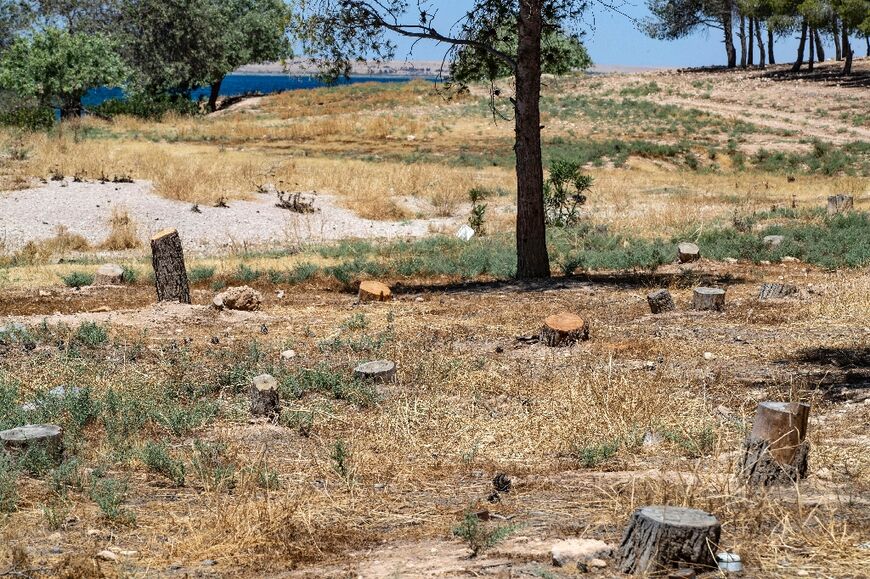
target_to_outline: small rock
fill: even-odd
[[[415,298],[416,303],[417,302],[423,302],[426,300],[421,296],[419,296]]]
[[[259,292],[247,286],[242,286],[238,287],[231,287],[217,295],[213,300],[213,306],[217,309],[225,309],[247,311],[255,311],[259,309],[262,303],[262,294]]]
[[[551,552],[552,562],[554,566],[561,567],[567,566],[572,562],[586,562],[590,563],[594,560],[601,560],[600,557],[609,557],[612,552],[612,547],[602,541],[594,539],[566,539],[553,544],[551,548]]]
[[[475,236],[475,230],[468,225],[464,223],[459,229],[455,236],[464,241],[468,241]]]
[[[663,437],[658,433],[654,431],[650,430],[645,433],[643,439],[642,443],[644,447],[652,447],[657,446],[664,441]]]
[[[113,562],[118,560],[118,556],[110,550],[103,550],[96,554],[95,558],[106,561],[113,561]]]
[[[766,246],[771,247],[777,247],[783,243],[785,238],[781,235],[768,235],[763,238],[763,242]]]
[[[716,355],[711,352],[704,352],[703,356],[705,360],[710,361],[716,359]]]
[[[826,466],[822,468],[817,470],[815,475],[821,480],[830,481],[832,477],[831,472]]]
[[[295,358],[296,357],[296,353],[293,349],[289,349],[282,352],[281,351],[280,357],[282,361],[287,362]]]
[[[603,568],[607,567],[607,562],[601,559],[597,558],[592,558],[587,564],[588,567],[593,568]]]
[[[285,296],[286,295],[284,291],[282,290],[278,290],[277,289],[276,294],[277,299],[282,300]]]
[[[796,575],[804,577],[805,576],[809,576],[809,572],[805,570],[801,569],[796,571]]]
[[[217,565],[217,561],[212,559],[206,559],[201,562],[202,567],[203,566],[213,566]]]
[[[723,261],[730,264],[734,264],[738,263],[739,260],[735,258],[730,257],[726,257]]]
[[[44,290],[39,290],[38,294],[40,298],[41,297],[49,297],[52,295],[51,292]]]
[[[138,552],[134,550],[120,550],[118,554],[124,557],[136,557],[138,554]]]
[[[788,263],[799,263],[801,260],[792,256],[783,256],[785,257],[781,258],[781,262]]]

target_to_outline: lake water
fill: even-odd
[[[220,95],[226,97],[237,96],[255,92],[267,94],[290,90],[307,89],[328,86],[314,76],[306,75],[252,74],[230,74],[225,77],[221,87]],[[110,99],[123,98],[123,90],[102,88],[90,91],[83,99],[83,104],[87,107],[92,107]],[[371,82],[389,83],[410,81],[413,77],[389,76],[354,76],[349,79],[340,79],[335,85],[353,84]],[[202,98],[207,99],[210,91],[208,87],[204,87],[193,92],[191,96],[194,101]]]

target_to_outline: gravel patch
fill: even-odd
[[[361,218],[351,211],[337,206],[331,196],[319,194],[315,205],[317,213],[302,215],[278,208],[272,195],[258,195],[249,201],[229,201],[229,208],[199,207],[201,213],[192,212],[190,203],[170,200],[154,195],[150,181],[140,181],[128,184],[75,182],[65,180],[30,189],[0,193],[0,239],[9,251],[16,251],[29,241],[52,238],[59,226],[64,226],[96,245],[107,237],[112,209],[118,207],[126,209],[137,225],[139,235],[145,243],[156,232],[169,227],[178,229],[187,251],[210,253],[221,250],[247,248],[263,245],[280,246],[354,238],[387,239],[421,237],[442,229],[456,229],[460,221],[451,218],[410,220],[402,222],[376,221]]]

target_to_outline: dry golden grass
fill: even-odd
[[[101,249],[113,251],[120,251],[138,248],[142,246],[142,242],[135,221],[131,218],[127,209],[120,207],[113,207],[112,213],[109,220],[109,234],[105,240],[99,245]]]

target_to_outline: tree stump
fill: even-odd
[[[152,263],[155,275],[155,281],[158,301],[176,301],[187,304],[191,303],[188,279],[185,267],[181,242],[178,232],[174,229],[165,229],[151,238],[152,258]]]
[[[678,245],[678,258],[681,263],[687,263],[697,261],[700,257],[700,249],[696,244],[688,242],[683,242]]]
[[[798,289],[795,285],[775,283],[769,283],[763,285],[760,290],[759,299],[762,300],[787,298],[798,293]]]
[[[124,269],[115,264],[104,264],[98,268],[95,274],[93,285],[97,286],[110,285],[121,285],[123,282],[123,277]]]
[[[271,419],[276,419],[280,414],[279,394],[277,380],[272,376],[268,374],[262,374],[253,379],[250,392],[251,406],[251,414],[256,417],[263,417]]]
[[[660,289],[648,294],[647,300],[652,313],[655,314],[672,311],[676,309],[674,302],[671,295],[667,289]]]
[[[773,248],[780,246],[785,240],[784,236],[780,235],[768,235],[763,238],[764,245]]]
[[[841,195],[830,196],[828,197],[827,210],[828,215],[833,215],[847,212],[853,210],[854,201],[853,196]]]
[[[360,379],[376,383],[389,383],[395,381],[396,371],[396,364],[388,360],[379,360],[364,363],[357,366],[354,371],[354,375]]]
[[[640,574],[657,571],[659,567],[675,567],[685,565],[716,568],[716,563],[713,553],[720,539],[721,525],[715,517],[703,511],[681,507],[661,506],[649,506],[638,509],[633,513],[623,536],[616,559],[617,567],[624,573]]]
[[[63,457],[63,432],[60,426],[48,424],[27,425],[0,432],[0,441],[7,452],[11,454],[20,454],[35,451],[44,453],[59,464]]]
[[[700,311],[723,311],[725,303],[725,290],[717,288],[698,287],[694,290],[693,297],[693,309]]]
[[[546,318],[540,333],[540,340],[549,347],[571,346],[580,340],[587,340],[589,337],[589,327],[584,319],[576,315],[569,313],[559,313]]]
[[[809,444],[805,439],[810,409],[810,405],[802,403],[772,402],[768,401],[759,404],[752,430],[745,442],[741,471],[752,486],[767,486],[775,484],[790,484],[806,476],[808,466]]]
[[[388,301],[392,298],[390,288],[381,282],[373,281],[362,281],[359,287],[358,298],[359,302],[384,301]]]

